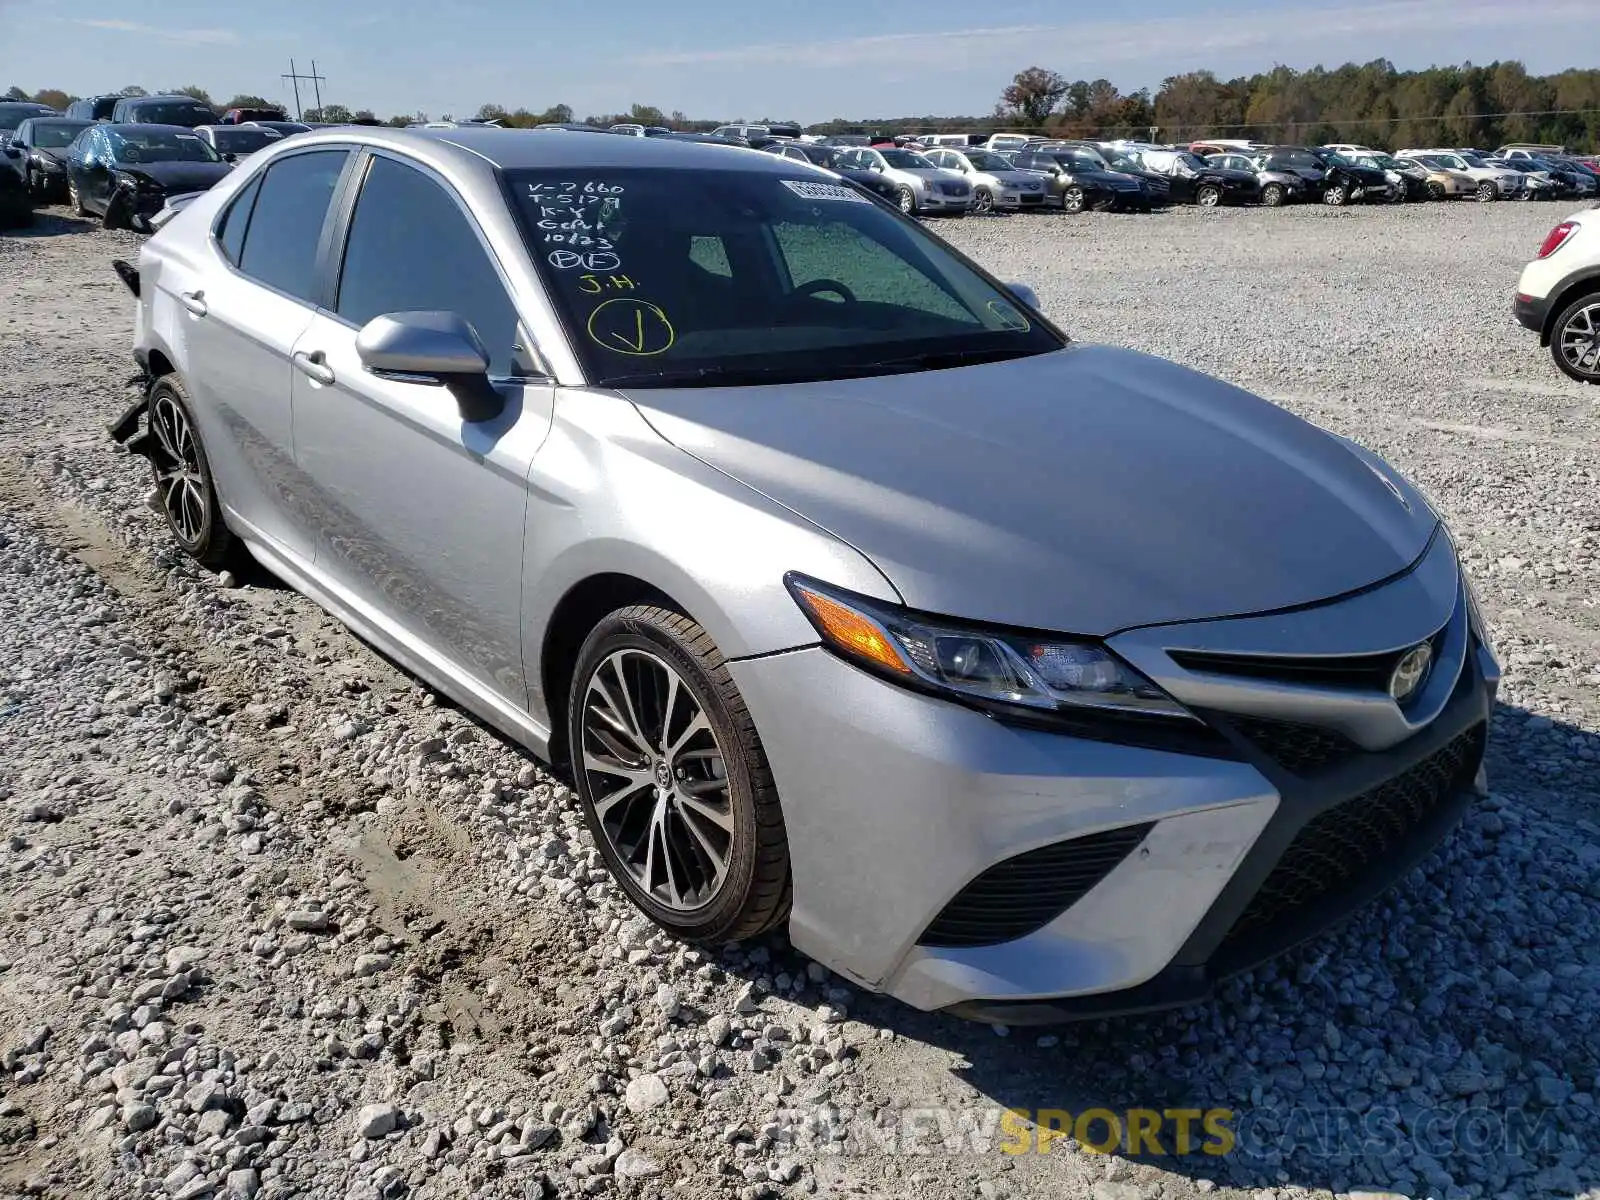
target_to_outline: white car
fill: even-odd
[[[927,213],[953,213],[962,216],[974,206],[975,198],[973,186],[963,174],[936,166],[921,153],[899,148],[843,148],[835,157],[836,166],[879,173],[896,186],[898,206],[909,215]]]
[[[1556,366],[1568,376],[1581,382],[1600,385],[1600,208],[1589,208],[1569,216],[1550,231],[1533,259],[1521,272],[1513,307],[1515,318],[1525,327],[1539,334],[1541,345],[1549,347]]]
[[[1478,184],[1478,198],[1485,201],[1518,197],[1523,194],[1526,186],[1525,177],[1520,173],[1502,168],[1487,167],[1450,149],[1405,149],[1396,153],[1395,158],[1420,161],[1425,165],[1466,175]]]
[[[1356,144],[1341,143],[1322,145],[1321,149],[1333,152],[1345,157],[1355,158],[1359,156],[1380,153],[1367,146]]]
[[[1045,139],[1037,136],[1014,133],[996,133],[989,137],[983,148],[991,151],[1002,152],[1013,152],[1035,144],[1042,143]]]
[[[1037,174],[1017,169],[1005,158],[995,152],[977,148],[961,150],[946,148],[927,151],[925,157],[937,167],[960,173],[972,184],[974,191],[973,210],[979,212],[1044,207],[1047,192],[1046,185]]]
[[[236,162],[281,140],[283,135],[275,130],[263,127],[243,125],[203,125],[194,128],[193,132],[209,144],[225,161]]]

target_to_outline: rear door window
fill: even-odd
[[[323,228],[334,192],[350,152],[331,148],[278,159],[263,173],[239,256],[238,267],[254,279],[298,299],[315,302],[317,254]]]

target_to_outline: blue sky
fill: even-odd
[[[1517,57],[1537,73],[1600,62],[1599,0],[1146,0],[1136,7],[1078,0],[1016,0],[997,6],[962,0],[771,0],[763,4],[616,0],[568,9],[518,0],[390,0],[380,5],[334,0],[280,0],[260,5],[168,0],[136,5],[106,0],[0,0],[1,86],[58,87],[81,94],[139,84],[153,90],[195,82],[223,99],[239,91],[289,99],[288,85],[279,79],[292,55],[304,71],[313,57],[325,77],[324,100],[377,111],[469,115],[485,101],[540,110],[561,101],[584,113],[616,111],[636,101],[705,118],[828,118],[989,112],[1009,76],[1029,64],[1048,66],[1071,78],[1104,76],[1128,90],[1157,85],[1168,74],[1208,66],[1224,76],[1270,68],[1388,57],[1401,68]]]

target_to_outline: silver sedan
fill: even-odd
[[[675,936],[718,943],[785,925],[796,946],[850,979],[919,1006],[1012,1023],[1177,1004],[1325,926],[1410,868],[1484,786],[1481,763],[1498,672],[1448,533],[1420,493],[1372,454],[1228,384],[1134,351],[1074,344],[1039,313],[1026,287],[1002,285],[903,216],[816,168],[731,146],[584,133],[336,128],[273,144],[170,219],[123,275],[138,297],[135,353],[148,387],[111,433],[148,460],[173,538],[201,563],[221,567],[244,549],[389,655],[535,755],[570,765],[596,847],[630,901]]]

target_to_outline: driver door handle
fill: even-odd
[[[319,350],[310,352],[295,352],[292,356],[293,364],[300,372],[319,384],[330,385],[335,382],[335,375],[332,369],[326,364],[324,352]]]
[[[196,291],[187,293],[180,293],[180,299],[185,308],[192,314],[196,316],[207,316],[208,308],[204,299],[204,291]]]

